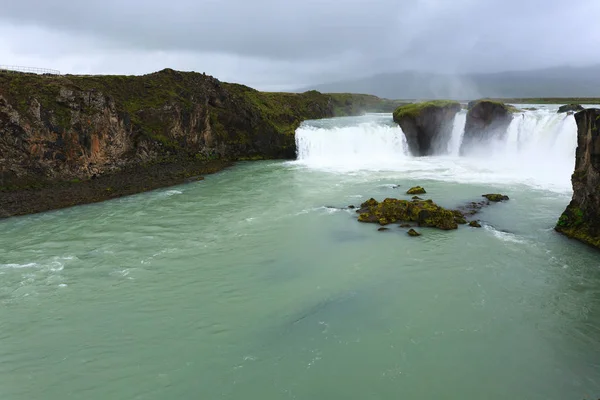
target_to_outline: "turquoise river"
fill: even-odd
[[[297,132],[298,160],[243,163],[201,181],[105,202],[0,221],[0,400],[129,399],[453,399],[594,400],[600,397],[600,252],[557,234],[552,228],[571,197],[570,175],[573,170],[576,128],[572,116],[559,115],[551,108],[519,114],[505,139],[467,157],[457,157],[465,113],[458,114],[452,139],[437,157],[411,158],[400,129],[392,124],[390,114],[307,122]],[[427,197],[448,208],[481,199],[481,194],[500,192],[511,200],[484,208],[478,216],[482,229],[461,226],[456,232],[421,228],[422,237],[412,238],[397,224],[380,233],[376,225],[358,223],[356,212],[343,208],[372,198],[407,197],[406,189],[417,184],[427,188]]]

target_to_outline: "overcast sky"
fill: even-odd
[[[0,64],[21,65],[58,69],[64,73],[142,74],[166,68],[204,72],[226,81],[240,82],[264,90],[286,89],[384,72],[416,69],[454,73],[469,71],[495,71],[565,65],[585,65],[600,62],[600,25],[595,22],[600,14],[600,0],[229,0],[0,0]]]

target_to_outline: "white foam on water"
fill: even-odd
[[[469,152],[467,156],[459,156],[467,113],[463,111],[456,115],[447,150],[441,154],[427,157],[411,157],[402,129],[388,120],[366,116],[349,127],[346,120],[337,127],[335,119],[324,122],[312,121],[299,127],[296,132],[297,156],[296,164],[307,168],[346,173],[364,170],[401,172],[401,177],[413,179],[429,179],[467,183],[490,184],[523,184],[541,189],[564,193],[572,192],[570,177],[574,168],[577,139],[577,128],[573,115],[559,114],[551,108],[519,113],[515,115],[503,139],[495,142],[489,142]]]
[[[521,244],[526,242],[525,240],[521,239],[516,235],[511,233],[500,231],[488,225],[484,225],[484,229],[492,233],[492,235],[502,241]]]
[[[12,263],[10,264],[0,264],[0,269],[1,269],[5,268],[10,269],[33,268],[38,267],[41,265],[37,263],[32,263],[16,264]]]

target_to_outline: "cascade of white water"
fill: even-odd
[[[467,113],[462,111],[456,116],[447,149],[436,156],[426,157],[411,157],[402,130],[391,121],[391,116],[367,116],[351,120],[337,119],[308,122],[296,130],[297,162],[310,168],[324,168],[342,171],[359,170],[378,170],[399,171],[429,179],[440,179],[470,182],[516,182],[562,190],[570,190],[570,176],[573,170],[577,143],[577,128],[573,115],[559,114],[553,109],[543,109],[516,114],[502,139],[486,142],[479,147],[470,150],[466,156],[459,156]]]
[[[330,127],[302,126],[296,130],[296,137],[298,161],[312,167],[334,167],[340,169],[374,169],[385,168],[396,163],[401,159],[408,157],[408,151],[405,137],[400,127],[382,124],[375,122],[363,122],[354,126]]]

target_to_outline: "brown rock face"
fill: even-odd
[[[501,140],[505,138],[508,127],[513,118],[512,109],[503,103],[485,100],[478,101],[469,103],[469,110],[467,115],[463,140],[461,144],[460,153],[463,155],[477,150],[480,146],[484,146],[495,140]]]
[[[178,72],[169,69],[143,76],[62,76],[52,77],[29,74],[0,74],[0,190],[34,186],[41,181],[81,179],[121,170],[125,167],[158,162],[188,160],[230,160],[262,158],[293,158],[295,154],[294,130],[302,120],[334,116],[331,98],[318,92],[295,94],[280,94],[262,93],[244,86],[224,83],[204,74]]]
[[[454,118],[461,108],[460,103],[451,101],[431,101],[431,102],[412,104],[399,107],[394,113],[394,121],[398,123],[405,134],[410,151],[415,156],[426,156],[436,154],[445,153],[447,149],[451,136]]]
[[[576,152],[575,170],[572,176],[573,191],[574,191],[572,200],[560,218],[555,228],[557,231],[591,245],[600,248],[600,119],[600,109],[587,109],[575,114],[578,130],[578,146]]]

